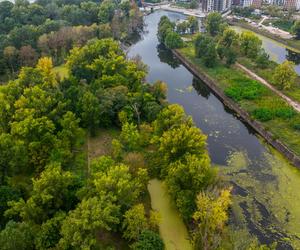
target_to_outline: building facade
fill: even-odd
[[[207,13],[210,12],[222,12],[226,11],[230,9],[232,4],[232,0],[203,0],[200,2],[202,7],[202,11]]]

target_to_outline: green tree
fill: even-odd
[[[243,31],[240,37],[240,47],[243,54],[250,57],[251,58],[255,59],[258,55],[261,49],[262,42],[253,32],[249,31]]]
[[[225,29],[223,33],[221,39],[220,37],[219,43],[221,43],[224,47],[228,48],[231,47],[231,46],[236,44],[238,40],[238,34],[232,29],[228,28],[226,29]]]
[[[52,248],[56,246],[60,239],[61,235],[60,236],[60,231],[62,223],[66,216],[67,215],[63,212],[58,212],[58,213],[54,215],[54,217],[50,219],[43,223],[39,229],[39,230],[35,236],[35,245],[36,249],[41,250]]]
[[[93,94],[87,90],[79,100],[79,106],[81,111],[80,113],[81,119],[83,126],[88,128],[91,134],[91,135],[95,135],[96,131],[100,124],[100,107],[98,98]]]
[[[140,139],[140,135],[136,125],[126,122],[128,123],[123,124],[122,129],[120,136],[122,143],[129,151],[133,151],[138,149],[140,145],[139,146]]]
[[[111,21],[114,15],[114,12],[116,7],[114,2],[110,0],[106,0],[102,2],[100,6],[98,16],[100,23],[107,23]]]
[[[214,197],[202,192],[198,195],[196,203],[197,203],[197,210],[193,216],[194,222],[196,227],[193,234],[193,241],[195,249],[203,249],[207,250],[214,249],[218,248],[225,225],[228,219],[227,211],[231,203],[230,196],[230,189],[225,189],[220,192],[220,195]]]
[[[196,208],[195,202],[197,193],[206,189],[209,185],[213,183],[215,179],[215,171],[211,167],[210,163],[210,159],[207,152],[200,154],[193,154],[195,155],[188,154],[183,158],[171,164],[167,168],[167,172],[166,182],[168,187],[168,191],[175,201],[176,205],[186,221],[190,221],[191,218]]]
[[[279,89],[290,89],[294,83],[297,76],[297,74],[295,71],[294,66],[295,66],[293,62],[287,61],[284,62],[276,67],[274,71],[274,81],[276,85],[277,85]]]
[[[64,172],[61,168],[59,164],[54,163],[47,166],[38,179],[33,179],[33,188],[32,193],[30,197],[26,202],[22,199],[16,201],[8,202],[11,208],[5,212],[7,216],[19,215],[24,221],[34,222],[40,224],[44,222],[53,217],[53,216],[58,210],[67,211],[74,207],[74,204],[77,200],[75,196],[74,189],[76,183],[73,175],[69,172]]]
[[[143,204],[139,204],[132,207],[132,208],[125,212],[124,217],[123,225],[122,225],[124,232],[123,230],[123,235],[125,239],[132,240],[137,240],[142,232],[147,229],[149,228],[148,222],[146,217],[144,205]]]
[[[189,16],[187,20],[188,24],[188,26],[190,30],[190,31],[193,35],[194,33],[199,31],[199,25],[198,20],[197,18],[193,16]]]
[[[206,136],[202,133],[200,129],[192,126],[192,127],[186,124],[182,124],[176,128],[170,129],[172,130],[165,131],[159,140],[159,147],[158,151],[162,156],[166,163],[170,163],[178,160],[184,157],[188,154],[198,154],[200,155],[206,153]]]
[[[165,43],[166,47],[170,49],[174,49],[183,47],[184,43],[183,45],[183,41],[182,39],[178,33],[171,31],[173,32],[168,32],[165,39]]]
[[[295,21],[291,29],[292,35],[293,33],[296,37],[296,39],[300,39],[300,21],[298,20],[296,21]]]
[[[137,242],[136,242],[132,245],[132,249],[135,250],[153,250],[153,249],[157,250],[161,250],[165,249],[164,244],[162,240],[158,234],[150,230],[146,230],[142,232]]]
[[[58,246],[62,249],[67,249],[71,248],[80,249],[90,249],[96,245],[96,234],[99,230],[110,231],[113,225],[118,224],[119,220],[117,216],[119,214],[119,210],[118,206],[112,203],[111,199],[103,195],[98,196],[100,197],[96,197],[85,199],[79,204],[75,210],[70,211],[68,215],[64,221],[62,225],[61,232],[62,237],[59,242]]]
[[[36,232],[36,228],[33,224],[25,223],[27,222],[17,223],[13,221],[9,221],[6,226],[5,229],[0,232],[0,241],[1,249],[6,250],[17,250],[15,249],[22,250],[35,249],[34,246],[34,239]]]
[[[205,26],[207,31],[210,35],[214,36],[220,33],[224,27],[224,22],[220,13],[216,12],[212,12],[211,14],[210,12],[206,18]]]
[[[160,138],[162,134],[166,131],[171,129],[180,127],[181,124],[185,124],[189,126],[192,126],[193,122],[191,117],[186,115],[184,110],[183,107],[177,104],[170,104],[162,110],[159,114],[157,118],[153,123],[154,133],[158,138]]]

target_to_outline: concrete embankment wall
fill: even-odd
[[[178,50],[172,50],[173,54],[186,66],[189,71],[199,78],[209,86],[212,91],[222,100],[225,105],[235,112],[267,141],[271,145],[284,155],[293,165],[300,169],[300,158],[283,143],[277,139],[258,122],[252,119],[248,113],[242,109],[234,102],[224,94],[223,90],[219,88],[217,83],[206,73],[197,68],[192,64],[185,59]]]

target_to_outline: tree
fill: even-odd
[[[211,167],[210,163],[210,159],[207,152],[200,154],[187,154],[186,156],[175,162],[170,164],[167,168],[167,172],[166,181],[168,187],[168,191],[173,198],[177,207],[185,220],[190,222],[192,215],[195,211],[196,207],[195,201],[196,199],[196,195],[201,191],[205,190],[209,185],[213,184],[215,177],[215,171]]]
[[[223,45],[224,47],[228,48],[237,43],[238,38],[238,34],[232,29],[228,28],[226,29],[225,29],[223,33],[221,39],[220,37],[219,43]]]
[[[5,48],[3,52],[4,59],[6,60],[8,65],[10,66],[11,72],[11,73],[15,73],[15,69],[17,68],[18,54],[19,53],[17,49],[16,48],[12,46],[9,46]]]
[[[198,20],[197,18],[193,16],[189,16],[187,20],[188,20],[188,26],[190,30],[190,31],[193,35],[194,33],[199,31],[199,25]]]
[[[58,246],[62,249],[68,249],[71,247],[77,249],[90,249],[97,244],[96,238],[95,234],[100,230],[109,231],[112,229],[112,226],[119,223],[119,220],[117,216],[119,213],[119,209],[117,205],[113,204],[110,198],[102,194],[101,196],[85,199],[79,204],[75,210],[70,211],[68,215],[64,221],[62,225],[61,232],[62,237],[59,242]]]
[[[158,25],[158,31],[157,35],[159,40],[161,43],[165,43],[165,40],[168,33],[174,31],[175,27],[175,23],[171,22],[169,18],[166,16],[162,16]]]
[[[164,246],[164,244],[162,240],[158,234],[150,230],[146,230],[142,232],[137,242],[136,242],[132,245],[132,249],[135,250],[153,250],[153,249],[157,250],[161,250],[165,249]]]
[[[269,58],[269,54],[266,53],[264,49],[261,49],[261,50],[258,55],[255,61],[258,67],[263,68],[261,69],[267,68],[267,67],[270,63]]]
[[[274,80],[275,84],[280,88],[278,89],[290,89],[294,83],[297,76],[297,74],[295,71],[294,67],[294,63],[289,61],[286,61],[276,67],[274,71]]]
[[[207,46],[205,52],[203,56],[203,59],[205,66],[210,68],[215,66],[217,62],[217,54],[216,45],[212,40]]]
[[[201,58],[203,58],[202,59],[204,63],[207,67],[211,67],[215,66],[217,59],[217,47],[213,39],[206,35],[200,34],[196,37],[195,42],[195,51],[196,57]]]
[[[41,250],[52,248],[56,246],[60,239],[60,231],[62,223],[66,216],[66,212],[59,212],[54,215],[54,217],[48,220],[42,224],[40,228],[35,237],[35,245],[36,249]]]
[[[80,115],[83,126],[88,128],[91,134],[91,135],[95,135],[96,131],[96,130],[99,126],[100,120],[100,107],[99,102],[97,97],[90,92],[88,91],[83,94],[83,95],[79,100],[79,105]]]
[[[102,2],[99,9],[98,16],[100,23],[107,23],[111,21],[113,17],[115,8],[116,7],[113,1],[109,0],[106,0]]]
[[[292,35],[293,33],[296,37],[296,39],[300,39],[300,21],[298,20],[296,21],[295,21],[291,29]]]
[[[193,216],[194,222],[196,227],[193,234],[193,242],[195,249],[202,249],[206,250],[215,249],[219,246],[221,240],[221,236],[223,232],[225,225],[228,219],[227,211],[231,203],[230,196],[230,189],[225,189],[221,191],[219,196],[214,197],[202,192],[198,195],[196,203],[197,205],[197,210]]]
[[[240,47],[243,54],[250,57],[251,58],[255,59],[258,55],[261,49],[262,42],[253,32],[249,31],[243,31],[240,37]]]
[[[35,49],[34,49],[29,45],[28,45],[20,48],[19,54],[20,64],[23,66],[28,66],[32,67],[36,64],[38,56],[38,55]]]
[[[145,209],[143,204],[139,204],[132,207],[132,208],[125,212],[124,217],[123,226],[122,224],[123,230],[123,237],[129,240],[137,240],[142,232],[147,229],[149,228],[148,222],[145,213]]]
[[[19,171],[22,171],[22,167],[25,167],[27,162],[27,154],[25,146],[23,142],[18,140],[14,140],[12,136],[9,134],[2,133],[1,135],[0,133],[0,185],[4,185],[5,183],[6,178]]]
[[[136,125],[126,122],[122,127],[122,131],[120,136],[122,143],[127,149],[127,150],[132,151],[137,150],[139,147],[140,135]]]
[[[200,155],[206,153],[206,136],[202,133],[200,129],[192,126],[192,127],[186,124],[182,124],[178,127],[164,132],[159,141],[160,142],[158,151],[162,156],[165,162],[169,163],[174,162],[184,157],[188,154],[196,154]]]
[[[166,47],[170,49],[174,49],[183,47],[183,41],[178,33],[171,31],[173,32],[168,32],[165,39],[165,43]]]
[[[220,13],[216,12],[213,12],[207,15],[205,26],[207,31],[210,35],[214,36],[218,34],[222,31],[223,26],[224,26],[222,17]]]
[[[161,111],[158,115],[157,119],[153,122],[154,134],[159,138],[161,137],[164,132],[171,129],[180,127],[181,124],[185,124],[188,126],[192,126],[193,124],[192,118],[189,116],[187,116],[182,106],[181,106],[177,104],[170,104]]]
[[[58,163],[49,164],[38,179],[33,179],[33,188],[32,193],[30,197],[26,202],[22,199],[18,201],[8,202],[11,208],[5,212],[7,216],[19,215],[24,221],[33,222],[37,224],[41,224],[54,216],[55,213],[60,210],[65,211],[72,209],[76,200],[75,194],[73,189],[76,183],[73,175],[69,172],[64,172]]]
[[[132,206],[146,189],[145,183],[145,179],[147,179],[147,174],[143,171],[139,171],[135,174],[131,174],[129,167],[123,164],[115,165],[104,171],[93,174],[92,187],[88,191],[90,196],[94,196],[100,194],[105,194],[114,199],[120,207],[122,211],[126,210]]]
[[[226,65],[228,66],[232,65],[236,62],[237,56],[237,52],[232,48],[228,48],[225,53],[226,61]]]
[[[1,249],[6,250],[16,250],[16,249],[20,250],[35,249],[34,244],[34,240],[36,232],[36,227],[33,225],[29,223],[24,222],[20,223],[17,223],[13,221],[9,221],[6,226],[5,229],[0,232],[0,241]]]

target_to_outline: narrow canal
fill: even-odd
[[[213,164],[218,165],[221,173],[234,185],[234,199],[230,219],[231,237],[235,244],[235,249],[246,249],[253,239],[257,239],[260,243],[267,244],[278,242],[277,249],[300,249],[300,193],[298,189],[300,182],[300,171],[291,165],[277,152],[269,146],[250,128],[233,113],[225,107],[221,101],[215,96],[205,84],[191,74],[170,52],[160,45],[157,39],[157,26],[161,16],[166,15],[172,20],[185,19],[184,15],[162,11],[158,11],[144,18],[146,24],[145,33],[137,43],[131,47],[128,54],[132,57],[139,54],[143,61],[149,67],[148,82],[159,80],[165,81],[168,85],[168,102],[177,103],[183,106],[188,114],[192,116],[196,124],[208,137],[208,148]]]

